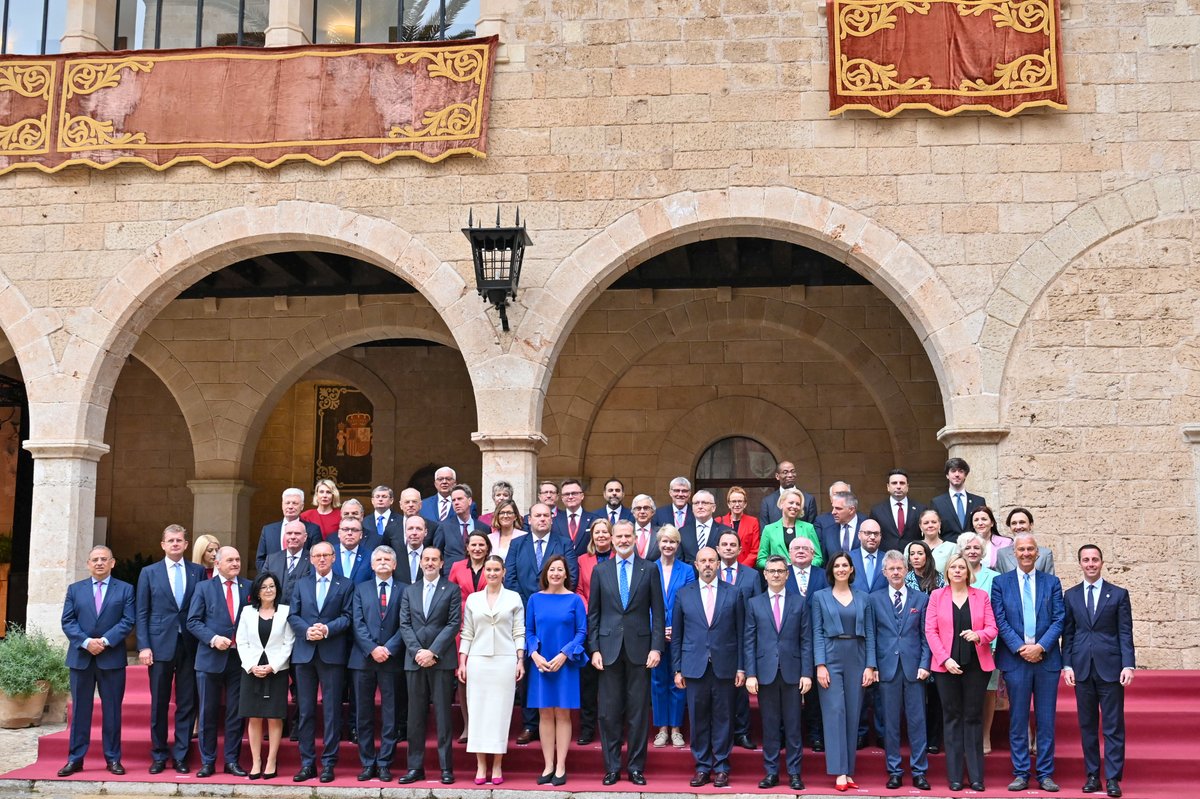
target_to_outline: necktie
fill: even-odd
[[[901,596],[901,592],[897,588],[894,592],[893,606],[897,614],[901,614],[900,613],[902,609]]]
[[[801,570],[798,582],[802,595],[806,596],[809,573],[807,568]]]
[[[904,533],[905,523],[905,517],[903,503],[898,501],[896,504],[896,523],[898,532],[902,538]]]
[[[610,525],[613,526],[617,523],[619,514],[617,510],[610,510]]]
[[[428,617],[433,596],[433,592],[434,584],[426,582],[425,587],[425,591],[423,603],[424,616]]]
[[[576,512],[569,515],[569,522],[568,526],[570,538],[574,543],[578,532],[578,520]]]
[[[544,555],[544,540],[539,538],[535,543],[535,551],[537,566],[540,572]]]
[[[353,554],[348,550],[343,550],[343,576],[350,577],[353,566]]]
[[[778,633],[781,629],[781,607],[780,602],[782,597],[782,593],[776,593],[773,598],[773,611],[775,627]]]
[[[98,615],[100,612],[103,600],[103,595],[104,581],[98,581],[95,585],[95,609]]]
[[[445,498],[440,498],[439,515],[439,521],[447,520],[449,508],[449,501]]]
[[[1026,641],[1035,641],[1036,625],[1034,610],[1034,601],[1030,574],[1026,573],[1022,575],[1023,579],[1022,602],[1023,624],[1023,630]]]
[[[675,508],[675,515],[676,527],[679,528],[683,526],[686,512],[683,508]]]
[[[236,616],[235,601],[233,593],[233,580],[225,580],[225,586],[226,602],[228,611],[230,616],[231,622],[236,624]]]
[[[965,528],[965,510],[962,493],[955,493],[955,505],[960,528]]]
[[[732,584],[733,582],[733,568],[728,565],[725,569],[725,582]]]
[[[386,581],[381,581],[379,585],[380,609],[380,618],[382,619],[386,616],[388,603],[387,590],[387,585]]]
[[[182,563],[176,562],[173,567],[175,578],[174,594],[177,602],[177,606],[182,609],[184,603],[185,585],[185,575],[183,569]]]
[[[420,554],[419,550],[410,550],[410,581],[414,583],[420,574],[419,563],[419,558]]]
[[[290,574],[293,570],[296,564],[297,556],[289,553],[288,557],[287,572]]]
[[[868,590],[871,586],[873,581],[874,572],[875,555],[872,553],[866,556],[866,578]]]
[[[697,540],[698,548],[702,548],[706,547],[708,534],[707,529],[707,524],[697,524]]]
[[[704,603],[704,607],[708,625],[711,627],[713,619],[715,606],[715,584],[710,584],[705,586]]]
[[[383,515],[378,515],[376,522],[377,534],[382,537],[384,533],[385,524]]]
[[[849,526],[844,524],[842,527],[842,551],[849,552],[851,548],[849,532]]]
[[[1094,618],[1096,610],[1095,601],[1094,599],[1095,585],[1088,585],[1087,598],[1087,610],[1090,617]]]
[[[464,547],[465,547],[469,535],[468,526],[467,522],[463,522],[461,526],[462,526],[462,532]]]
[[[647,550],[649,537],[649,533],[647,529],[643,527],[639,531],[637,543],[638,556],[645,557]]]
[[[318,612],[322,610],[327,595],[328,585],[328,577],[323,577],[317,581],[316,599]]]
[[[619,576],[619,590],[623,609],[628,608],[629,598],[629,576],[628,574],[629,560],[623,560],[620,565]]]

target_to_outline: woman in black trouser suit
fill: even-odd
[[[998,635],[989,595],[970,586],[974,576],[969,564],[961,554],[955,554],[948,560],[945,572],[947,586],[932,593],[926,615],[926,635],[931,653],[931,669],[934,673],[942,705],[948,783],[951,790],[961,790],[964,765],[973,791],[984,791],[984,764],[982,742],[982,710],[988,682],[995,666],[989,644]]]

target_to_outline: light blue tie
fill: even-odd
[[[176,562],[173,567],[175,576],[174,594],[177,602],[177,606],[182,609],[184,604],[185,582],[185,578],[182,563]]]
[[[410,550],[410,573],[411,581],[415,582],[420,574],[421,574],[419,562],[420,552],[417,550]]]
[[[343,575],[348,578],[350,577],[353,566],[353,554],[348,550],[343,550]]]
[[[963,495],[960,493],[955,493],[955,504],[960,528],[965,530],[966,521],[965,516],[965,510],[963,500]]]
[[[624,559],[621,563],[621,569],[619,573],[619,587],[621,600],[623,609],[628,608],[629,598],[629,580],[628,571],[629,561]]]
[[[328,586],[328,577],[323,577],[317,581],[317,586],[316,599],[318,612],[320,612],[323,608],[327,594]]]
[[[865,571],[866,573],[866,579],[868,591],[873,583],[875,556],[874,554],[866,554],[867,562]]]
[[[1027,641],[1031,641],[1035,639],[1036,631],[1036,624],[1034,606],[1034,600],[1031,582],[1031,575],[1027,573],[1023,574],[1022,606],[1023,618],[1024,636]]]
[[[536,548],[536,560],[538,569],[540,570],[542,565],[544,554],[543,545],[544,547],[544,539],[539,539],[535,542]]]

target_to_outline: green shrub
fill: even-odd
[[[38,682],[43,678],[41,674],[46,657],[43,644],[39,643],[37,634],[30,635],[18,625],[12,623],[5,638],[0,644],[0,690],[16,698],[24,698],[40,691],[43,687]]]
[[[70,671],[66,663],[66,646],[57,644],[39,631],[27,634],[33,640],[40,657],[40,661],[38,671],[40,680],[44,680],[53,692],[66,693],[69,689]]]

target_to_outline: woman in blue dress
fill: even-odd
[[[668,623],[666,630],[666,645],[659,665],[651,673],[652,724],[659,728],[652,744],[656,747],[663,747],[670,741],[673,746],[681,749],[685,744],[681,729],[686,701],[686,691],[675,687],[672,663],[672,630]],[[680,532],[673,525],[664,525],[656,532],[660,555],[656,565],[662,585],[664,600],[664,618],[669,621],[672,617],[674,600],[678,590],[688,583],[696,580],[695,571],[689,564],[676,560],[681,540]]]
[[[586,657],[584,646],[587,629],[587,615],[583,600],[572,591],[565,558],[559,554],[545,558],[539,580],[541,591],[530,597],[526,611],[526,643],[534,668],[530,673],[527,702],[529,707],[539,708],[540,720],[539,733],[544,760],[544,769],[537,784],[566,785],[566,760],[572,733],[571,710],[580,708],[579,670]]]

